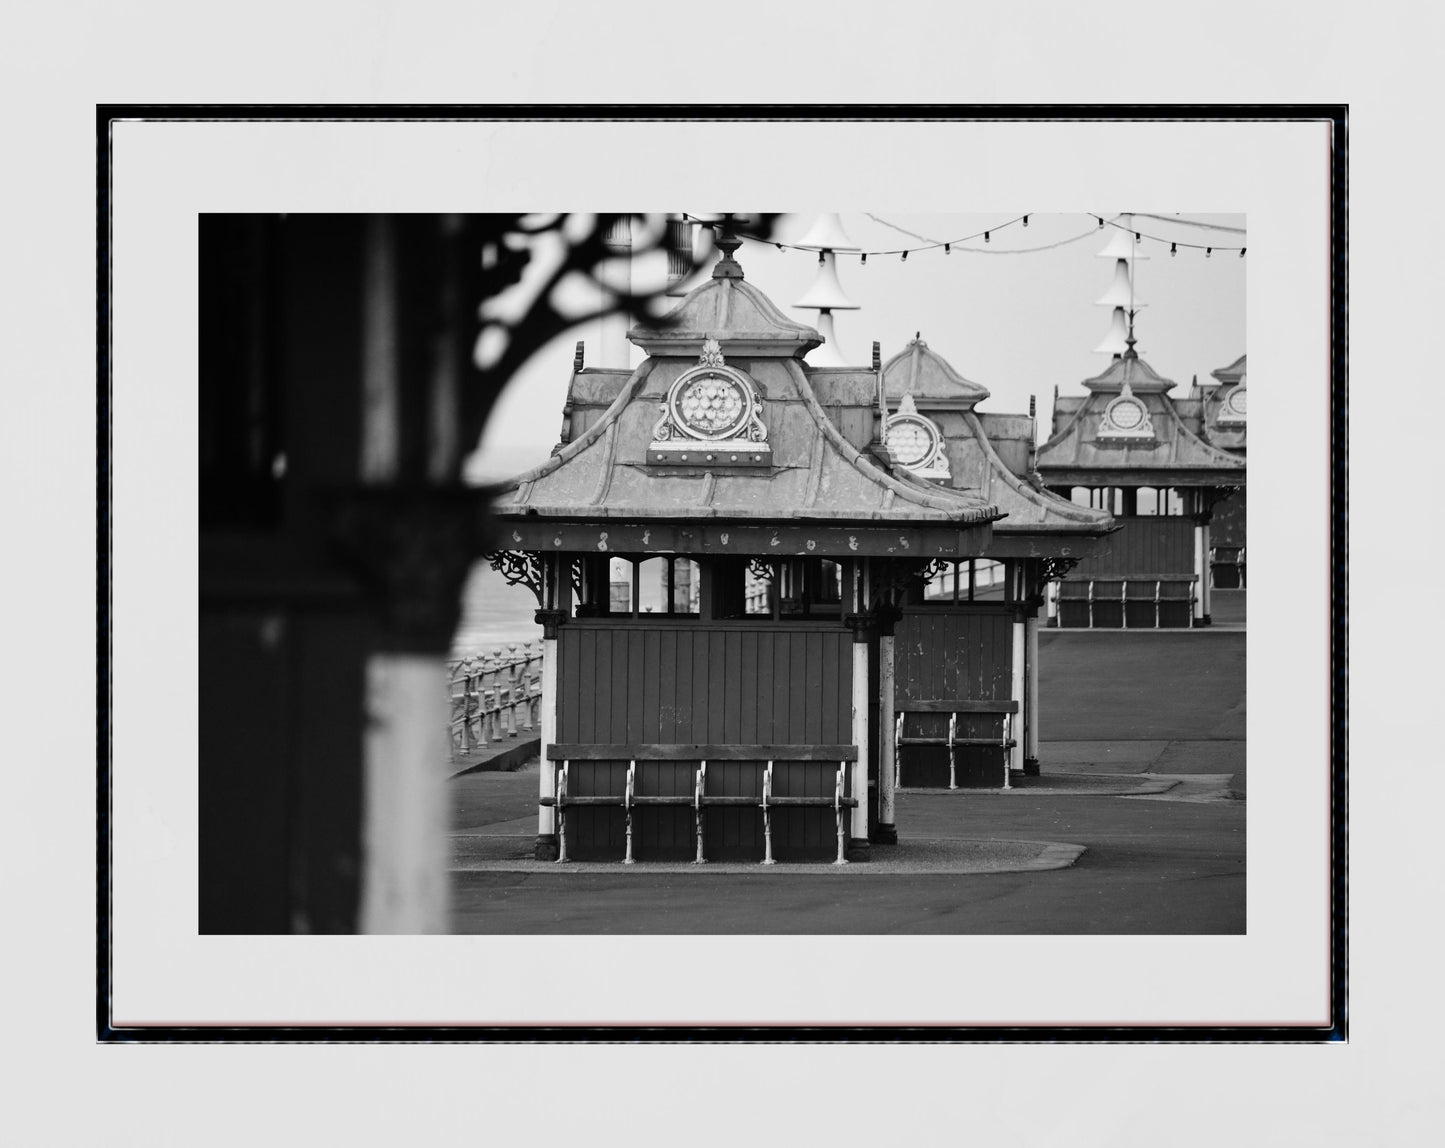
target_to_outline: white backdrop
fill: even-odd
[[[1403,514],[1427,523],[1428,448],[1410,449],[1411,429],[1430,430],[1419,362],[1436,322],[1432,193],[1440,159],[1419,132],[1437,69],[1421,48],[1439,41],[1436,11],[1384,1],[1362,11],[1266,1],[1125,12],[1041,2],[1028,11],[901,5],[791,14],[741,0],[720,28],[715,13],[617,4],[574,12],[553,0],[495,13],[482,6],[258,4],[214,26],[189,5],[57,6],[27,16],[5,43],[8,235],[1,354],[10,418],[0,422],[15,536],[33,541],[4,570],[11,616],[6,684],[11,689],[8,800],[0,806],[12,943],[4,998],[11,1058],[22,1069],[6,1125],[20,1143],[276,1143],[669,1128],[705,1144],[737,1139],[702,1099],[727,1087],[744,1098],[744,1123],[787,1122],[793,1101],[808,1104],[810,1128],[846,1129],[855,1138],[952,1136],[956,1132],[1030,1143],[1422,1142],[1442,1113],[1426,1031],[1438,1008],[1438,773],[1419,716],[1435,632],[1426,580],[1399,574],[1432,568],[1427,535],[1406,535]],[[92,640],[93,105],[98,100],[1351,100],[1355,392],[1370,397],[1351,445],[1356,603],[1352,713],[1360,742],[1352,821],[1351,1046],[1333,1048],[95,1048],[86,663]],[[697,194],[756,194],[802,165],[768,162],[781,153],[754,124],[728,152],[693,145],[690,167],[661,165],[635,136],[621,149],[631,172],[580,180],[573,157],[509,140],[499,147],[464,146],[454,128],[380,127],[363,146],[283,137],[257,128],[137,129],[117,165],[115,743],[119,1003],[134,1015],[388,1018],[573,1007],[537,1003],[530,942],[342,938],[202,943],[194,937],[194,213],[201,210],[634,208],[638,185],[665,190],[658,209]],[[1324,841],[1320,795],[1301,799],[1274,782],[1322,769],[1325,454],[1322,449],[1324,153],[1306,129],[1261,130],[1241,168],[1180,156],[1164,137],[1129,171],[1107,169],[1085,144],[991,145],[979,186],[1018,203],[1039,183],[1094,204],[1158,185],[1162,203],[1248,212],[1251,365],[1300,382],[1291,415],[1260,390],[1253,438],[1289,444],[1278,467],[1252,457],[1253,523],[1270,522],[1274,542],[1251,537],[1255,602],[1287,590],[1291,609],[1251,614],[1249,679],[1279,705],[1261,729],[1262,704],[1251,690],[1250,937],[1207,941],[959,940],[967,959],[1018,960],[1020,970],[990,1000],[912,1002],[932,1016],[1087,1011],[1168,1015],[1317,1007],[1325,937],[1316,928]],[[620,969],[634,1005],[664,1011],[668,995],[647,990],[656,968],[645,945],[630,940],[559,947]],[[963,210],[869,178],[842,160],[830,183],[842,207]],[[860,977],[886,955],[890,941],[849,942]],[[598,67],[599,45],[630,51],[629,66]],[[722,1008],[778,1008],[761,992]],[[714,941],[692,959],[723,959],[734,944]],[[669,155],[698,135],[674,128]],[[807,206],[823,199],[816,185],[798,189]]]

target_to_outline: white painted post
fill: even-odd
[[[542,683],[539,776],[538,788],[539,798],[555,797],[555,770],[547,755],[549,747],[555,743],[557,704],[557,638],[544,638],[542,660]],[[555,807],[538,804],[538,838],[550,838],[555,832]]]
[[[1039,720],[1038,715],[1039,681],[1038,652],[1039,620],[1036,612],[1031,612],[1025,621],[1026,691],[1024,707],[1024,715],[1026,735],[1025,756],[1025,769],[1037,771],[1039,758]]]
[[[1211,546],[1211,529],[1210,524],[1207,520],[1200,528],[1201,539],[1200,543],[1203,555],[1201,581],[1202,618],[1208,623],[1211,619],[1212,593],[1212,573],[1210,560]]]
[[[1024,611],[1018,608],[1015,613],[1012,631],[1011,697],[1019,702],[1020,708],[1018,720],[1022,725],[1025,718],[1026,697],[1025,690],[1026,675],[1025,654],[1026,645]],[[1009,753],[1007,768],[1022,772],[1025,740],[1023,729],[1017,727],[1014,732],[1015,745]],[[1004,785],[1009,785],[1007,776]]]
[[[893,737],[895,723],[894,698],[895,685],[894,636],[890,632],[880,636],[880,743],[878,838],[889,843],[896,841],[895,809],[896,753]]]
[[[446,773],[436,767],[447,759],[447,672],[441,658],[409,654],[375,654],[368,659],[366,670],[366,717],[363,747],[362,883],[359,932],[367,934],[434,934],[447,932],[449,907]]]
[[[860,559],[853,563],[853,607],[861,624],[854,630],[852,649],[852,724],[853,742],[857,751],[851,774],[851,793],[856,802],[850,818],[850,837],[855,841],[866,843],[868,810],[868,765],[869,739],[868,735],[869,665],[867,634],[861,623],[861,618],[869,606],[867,559]]]
[[[853,660],[852,719],[853,739],[857,754],[852,770],[851,791],[857,803],[852,810],[850,836],[856,840],[867,840],[868,789],[867,772],[868,750],[868,646],[866,640],[855,640],[853,644]]]
[[[1204,585],[1208,575],[1207,565],[1208,557],[1204,548],[1206,527],[1197,522],[1194,527],[1194,571],[1197,580],[1193,600],[1192,618],[1195,625],[1201,624],[1204,611]]]

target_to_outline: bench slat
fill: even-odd
[[[665,761],[745,761],[828,762],[853,761],[857,759],[857,747],[853,745],[701,744],[554,744],[547,747],[547,759],[554,761],[626,761],[630,760]]]
[[[953,699],[931,700],[907,700],[895,704],[895,713],[1015,713],[1019,712],[1019,702],[1011,699],[987,700]]]

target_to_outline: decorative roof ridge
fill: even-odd
[[[1004,516],[997,506],[979,501],[965,509],[964,504],[969,501],[960,496],[940,497],[941,488],[920,482],[916,485],[884,470],[865,452],[853,446],[831,421],[813,393],[803,368],[794,361],[786,361],[786,365],[800,385],[799,392],[803,397],[805,407],[828,444],[850,464],[867,478],[917,504],[932,509],[964,512],[959,522],[976,523],[994,521]]]
[[[558,469],[568,461],[590,447],[620,416],[653,369],[654,360],[650,357],[632,371],[627,383],[603,414],[578,438],[567,444],[561,444],[547,460],[531,469],[491,487],[494,495],[501,496],[516,490],[524,484],[533,482]]]
[[[1072,412],[1062,427],[1048,438],[1036,451],[1036,459],[1055,446],[1062,443],[1067,437],[1082,420],[1083,416],[1090,406],[1093,395],[1089,394],[1083,397],[1083,401]]]
[[[1204,449],[1207,458],[1212,457],[1212,461],[1220,461],[1235,469],[1245,470],[1245,461],[1238,456],[1218,448],[1199,435],[1195,434],[1184,422],[1175,408],[1172,401],[1166,401],[1164,405],[1170,419],[1176,430],[1176,443],[1178,435],[1182,434],[1186,442],[1197,444]]]
[[[1082,528],[1096,527],[1101,534],[1114,528],[1113,516],[1109,511],[1081,507],[1025,480],[1013,472],[997,453],[974,412],[968,411],[964,421],[981,447],[992,470],[1001,477],[1007,486],[1033,505],[1039,506],[1044,512],[1070,520],[1070,525],[1077,525]]]

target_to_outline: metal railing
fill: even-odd
[[[522,730],[533,731],[540,727],[542,666],[542,644],[541,640],[530,643],[512,643],[494,648],[492,652],[458,660],[449,660],[447,664],[450,687],[450,741],[453,760],[494,742],[518,737]]]

